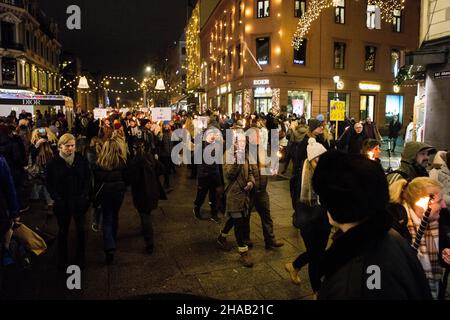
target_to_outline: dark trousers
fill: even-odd
[[[65,265],[68,261],[68,239],[71,221],[73,216],[76,228],[76,232],[77,244],[76,249],[77,259],[83,259],[85,254],[85,213],[78,214],[72,215],[67,212],[59,212],[55,213],[59,229],[58,234],[58,261],[60,265]]]
[[[103,229],[104,251],[115,251],[116,247],[118,228],[118,219],[119,213],[124,197],[124,192],[118,192],[116,193],[105,193],[102,197],[101,204],[103,211]]]
[[[260,217],[262,226],[264,239],[266,244],[269,244],[273,242],[275,238],[273,230],[273,221],[271,217],[270,210],[270,203],[269,194],[265,191],[256,191],[253,195],[251,209],[254,206]],[[248,230],[246,230],[246,239],[250,239],[250,216],[246,219],[248,219]]]
[[[300,230],[305,244],[306,252],[297,257],[293,264],[296,269],[300,269],[304,266],[309,263],[308,271],[312,289],[316,292],[320,291],[321,283],[319,272],[319,263],[326,249],[331,230],[331,226],[327,225],[326,222],[316,222]]]
[[[140,215],[142,231],[143,236],[147,247],[152,247],[152,249],[154,245],[153,228],[151,218],[151,212],[143,213],[145,212],[140,212],[139,215]]]
[[[173,164],[172,163],[170,156],[160,156],[160,158],[159,159],[164,166],[164,187],[166,188],[170,186],[170,176],[172,169]]]
[[[214,179],[206,178],[198,178],[197,195],[194,204],[196,207],[201,208],[205,200],[207,195],[209,194],[209,202],[212,214],[217,216],[218,211],[223,211],[222,204],[222,200],[223,186]]]
[[[223,227],[222,233],[227,234],[230,232],[233,227],[234,227],[234,231],[238,247],[245,247],[246,245],[244,241],[249,239],[245,237],[248,229],[249,229],[249,217],[244,217],[236,218],[230,217],[225,224],[224,229]]]

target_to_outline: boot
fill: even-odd
[[[280,241],[273,239],[275,240],[269,241],[271,242],[266,242],[265,247],[266,251],[267,250],[274,248],[278,248],[284,246],[284,243]]]
[[[254,242],[252,240],[248,239],[246,240],[244,240],[244,243],[249,247],[247,248],[252,249],[254,246]]]
[[[251,268],[253,267],[253,263],[252,259],[250,255],[247,250],[247,252],[241,252],[240,254],[240,258],[239,260],[240,262],[244,267]]]

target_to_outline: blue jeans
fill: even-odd
[[[113,251],[116,249],[116,245],[118,229],[118,219],[119,213],[124,197],[124,192],[120,192],[116,193],[104,193],[102,196],[101,205],[103,212],[103,233],[104,247],[105,251]]]

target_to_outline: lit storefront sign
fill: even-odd
[[[262,80],[255,80],[253,81],[253,85],[256,86],[268,85],[270,84],[270,80],[268,79],[264,79]]]
[[[381,86],[380,84],[368,83],[364,82],[360,82],[359,85],[359,89],[363,91],[379,91],[381,90]]]
[[[254,91],[254,97],[272,97],[272,89],[269,87],[256,87]]]

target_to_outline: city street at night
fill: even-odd
[[[339,309],[316,307],[317,301],[366,300],[449,301],[450,257],[450,0],[57,0],[0,0],[0,302],[8,310],[12,301],[119,301],[154,308],[152,315],[186,318],[254,317],[283,320],[309,304],[318,312]]]

